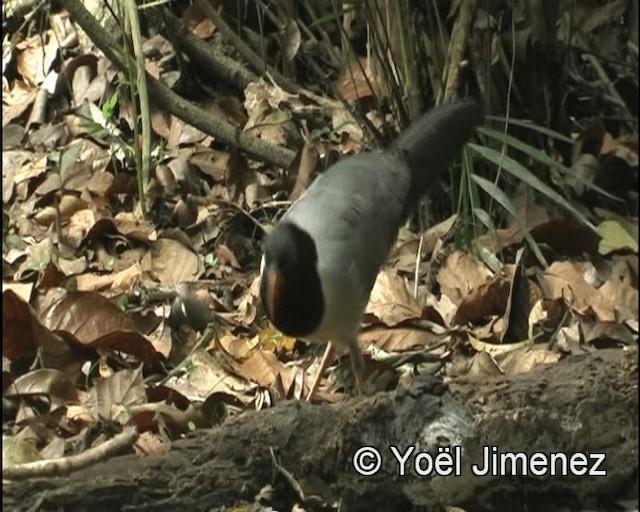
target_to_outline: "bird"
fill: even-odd
[[[276,328],[287,335],[314,343],[329,343],[320,367],[307,398],[308,402],[312,399],[334,346],[347,348],[358,388],[362,385],[364,362],[358,341],[362,319],[374,282],[390,251],[400,228],[420,199],[447,168],[451,160],[458,154],[476,126],[483,121],[483,109],[480,103],[472,99],[463,99],[437,106],[421,116],[399,135],[387,149],[370,151],[343,158],[321,173],[300,198],[294,202],[264,240],[260,272],[260,295],[267,317]]]

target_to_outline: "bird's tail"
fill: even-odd
[[[439,177],[453,158],[457,155],[475,127],[481,123],[483,118],[483,107],[477,102],[470,99],[465,99],[446,104],[439,105],[420,117],[398,136],[392,146],[392,150],[399,151],[404,157],[412,173],[412,182],[407,203],[409,207],[420,198]]]

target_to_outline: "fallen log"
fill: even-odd
[[[637,501],[638,457],[638,375],[637,350],[607,349],[567,358],[542,370],[510,377],[457,379],[446,385],[434,378],[416,379],[409,389],[352,399],[336,405],[312,405],[299,401],[285,401],[270,409],[231,417],[215,430],[202,430],[174,443],[167,456],[142,458],[126,454],[65,477],[5,482],[3,490],[3,510],[21,511],[186,510],[190,512],[225,510],[244,506],[248,510],[291,510],[296,503],[305,510],[373,511],[378,510],[440,510],[451,504],[473,511],[487,510],[536,511],[597,509],[614,511]],[[496,467],[498,474],[475,475],[485,469],[487,456],[490,462],[511,461],[505,468]]]

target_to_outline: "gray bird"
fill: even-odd
[[[317,178],[302,197],[292,205],[264,242],[261,266],[261,297],[270,321],[285,334],[312,342],[328,342],[348,348],[353,371],[360,385],[364,364],[357,339],[363,314],[379,270],[386,260],[400,227],[423,194],[435,183],[483,117],[482,107],[473,100],[462,100],[436,107],[419,118],[401,134],[388,150],[367,152],[342,159]],[[312,395],[321,375],[317,376],[308,398]]]

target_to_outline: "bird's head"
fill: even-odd
[[[316,244],[308,233],[289,222],[284,221],[277,225],[264,242],[261,266],[261,297],[270,321],[280,330],[289,336],[302,337],[312,333],[320,325],[324,312],[324,303],[320,278],[318,273]]]

